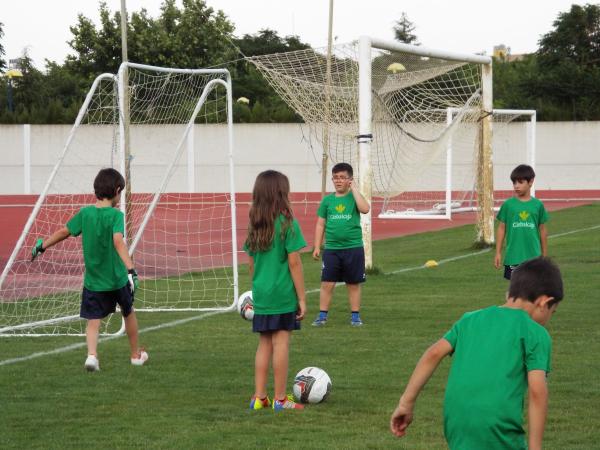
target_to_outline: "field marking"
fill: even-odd
[[[73,350],[86,347],[86,342],[80,342],[44,352],[37,352],[26,356],[0,361],[0,367],[3,366],[31,360],[43,357],[67,352]],[[176,320],[138,330],[140,334],[173,327],[227,312],[231,310],[226,310],[222,311],[215,311],[200,315]],[[491,251],[492,247],[470,253],[453,257],[442,259],[438,262],[439,265],[483,254]],[[594,226],[556,234],[548,236],[550,238],[555,238],[592,230],[600,229],[600,224]],[[418,270],[425,269],[426,265],[421,265],[397,270],[390,272],[384,273],[384,275],[393,275]],[[98,339],[100,343],[123,337],[122,334],[117,336],[109,336]],[[310,294],[320,292],[320,288],[307,290],[305,294]],[[337,283],[339,285],[344,283]]]
[[[85,348],[87,344],[84,342],[77,342],[79,343],[72,344],[52,350],[42,352],[38,352],[25,356],[0,361],[0,366],[8,365],[48,356],[67,352],[76,349]],[[160,324],[142,329],[140,329],[138,333],[140,334],[181,325],[190,322],[203,319],[215,315],[231,311],[229,310],[222,311],[214,311],[199,315]],[[126,336],[127,335],[113,335],[100,338],[98,343],[105,342]]]
[[[481,250],[463,255],[448,258],[438,261],[438,265],[439,265],[470,257],[477,256],[484,253],[490,252],[494,248],[490,247]],[[549,239],[555,238],[592,230],[600,229],[600,225],[597,225],[589,227],[583,228],[561,233],[559,233],[548,236]],[[424,264],[423,265],[415,266],[406,268],[384,273],[384,275],[393,275],[427,268]]]
[[[594,230],[596,229],[600,229],[600,225],[595,225],[595,226],[579,229],[578,229],[571,231],[560,233],[552,235],[549,236],[549,239],[573,234],[581,232]]]

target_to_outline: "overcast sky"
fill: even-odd
[[[334,0],[334,16],[333,33],[339,43],[352,41],[362,34],[391,39],[394,22],[405,12],[416,27],[415,33],[423,46],[459,52],[473,53],[484,51],[491,55],[494,45],[504,44],[511,48],[513,54],[532,52],[536,50],[539,37],[552,29],[552,24],[560,12],[567,12],[572,4],[594,3],[595,1],[541,0]],[[62,62],[71,51],[67,43],[72,37],[68,27],[75,24],[79,12],[98,23],[98,10],[99,0],[1,0],[0,22],[4,23],[5,35],[1,42],[6,52],[5,59],[17,58],[26,46],[38,69],[43,67],[44,59]],[[209,6],[224,11],[236,27],[235,34],[239,36],[248,33],[252,34],[263,28],[275,29],[281,36],[295,34],[314,47],[326,47],[329,0],[206,0]],[[138,11],[144,6],[152,17],[159,16],[161,0],[127,0],[128,11]],[[120,9],[120,0],[105,0],[112,12]]]

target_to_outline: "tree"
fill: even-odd
[[[539,99],[544,99],[544,103],[553,105],[553,119],[572,120],[600,120],[600,5],[588,4],[583,6],[572,5],[570,11],[559,14],[553,24],[554,29],[540,38],[537,54],[539,69],[536,92]],[[546,113],[542,109],[542,116]]]
[[[231,68],[235,81],[233,88],[235,98],[245,97],[251,100],[250,110],[251,116],[247,120],[239,115],[236,119],[254,122],[300,122],[301,118],[282,100],[255,67],[250,63],[244,60],[240,60]],[[309,49],[311,45],[301,42],[298,36],[292,36],[280,37],[276,31],[268,29],[263,29],[253,35],[247,34],[234,41],[243,56],[249,57],[258,55],[288,52]]]
[[[214,67],[234,58],[234,51],[230,43],[234,27],[222,11],[217,11],[207,6],[205,0],[183,0],[181,9],[177,7],[174,0],[165,0],[161,7],[161,16],[155,19],[149,16],[145,9],[131,13],[131,18],[128,23],[128,59],[138,63],[174,67]],[[83,15],[79,15],[77,25],[70,27],[73,37],[69,44],[76,54],[67,56],[66,63],[67,67],[90,80],[99,74],[105,72],[116,73],[121,62],[121,50],[120,12],[111,13],[105,2],[100,2],[100,25],[97,29],[92,21]]]
[[[407,14],[404,12],[402,12],[400,20],[396,21],[393,28],[395,36],[395,39],[403,43],[417,45],[419,45],[417,36],[413,32],[417,28],[408,18]]]

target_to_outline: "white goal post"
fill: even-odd
[[[425,194],[419,199],[413,199],[409,206],[403,206],[404,200],[396,201],[389,198],[384,200],[382,209],[378,217],[385,219],[451,219],[453,213],[477,211],[478,206],[476,195],[477,161],[474,157],[473,149],[461,142],[454,146],[452,137],[448,141],[445,151],[430,167],[424,174],[430,181],[427,186],[433,193]],[[493,109],[492,114],[493,131],[492,142],[494,171],[496,178],[493,183],[495,187],[504,185],[510,171],[519,164],[527,164],[535,168],[536,124],[536,110],[500,109]],[[456,108],[449,108],[445,110],[427,111],[428,115],[435,112],[446,116],[446,126],[451,126],[455,116],[461,112]],[[497,204],[507,198],[507,191],[494,189],[494,210],[498,209]],[[415,115],[424,111],[414,110]],[[532,195],[536,195],[533,188]]]
[[[141,282],[135,296],[136,311],[208,311],[233,309],[238,295],[236,218],[233,154],[232,86],[229,72],[224,69],[187,69],[165,68],[123,62],[117,75],[103,74],[94,81],[49,178],[0,277],[0,336],[83,335],[85,323],[78,318],[84,268],[80,238],[69,238],[53,247],[31,263],[31,250],[37,238],[48,236],[62,226],[83,206],[95,203],[93,180],[99,169],[113,167],[121,171],[131,189],[127,197],[122,195],[120,208],[126,213],[126,237]],[[189,191],[195,182],[186,177],[190,172],[181,156],[190,150],[188,137],[193,131],[199,148],[196,176],[216,169],[202,166],[202,158],[218,152],[228,154],[222,177],[230,183],[228,192]],[[123,333],[122,321],[108,318],[103,324],[103,334]]]
[[[481,205],[481,239],[492,243],[493,237],[491,142],[492,79],[491,58],[487,56],[458,53],[432,49],[362,36],[358,41],[334,46],[331,52],[317,49],[309,49],[277,54],[263,55],[248,58],[265,77],[277,92],[304,120],[311,128],[311,134],[327,153],[332,163],[347,162],[356,167],[361,191],[373,207],[413,189],[429,166],[445,149],[450,138],[455,142],[463,128],[471,132],[471,148],[476,149],[481,172],[478,198]],[[363,234],[367,269],[372,267],[371,235],[371,214],[362,215]],[[432,115],[423,112],[406,121],[407,113],[415,110],[432,111],[456,108],[460,111],[449,126],[437,113]]]

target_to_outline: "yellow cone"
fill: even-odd
[[[429,260],[425,262],[425,267],[431,268],[433,267],[437,267],[438,265],[437,261],[433,260]]]

